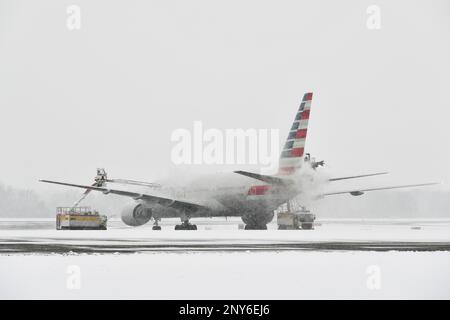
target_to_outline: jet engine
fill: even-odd
[[[138,203],[131,203],[126,206],[122,211],[121,216],[122,221],[127,225],[132,226],[140,226],[145,224],[150,220],[152,216],[152,212],[151,208],[145,208],[142,204]]]

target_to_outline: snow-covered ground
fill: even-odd
[[[6,299],[25,298],[50,298],[69,299],[73,298],[194,299],[272,299],[355,298],[369,299],[426,298],[450,299],[450,251],[422,252],[407,251],[399,252],[312,250],[278,250],[275,245],[272,249],[233,251],[214,250],[205,252],[186,250],[175,252],[168,250],[153,252],[90,254],[63,253],[27,254],[9,253],[0,255],[0,298]],[[28,242],[40,245],[53,244],[70,244],[81,246],[100,244],[113,247],[124,243],[153,245],[194,244],[226,244],[231,248],[237,244],[249,244],[306,243],[339,241],[344,242],[364,241],[370,243],[379,241],[416,243],[450,242],[450,221],[419,220],[415,221],[321,221],[314,231],[277,231],[272,224],[268,231],[249,231],[239,230],[237,221],[207,220],[198,222],[200,231],[174,231],[172,221],[166,222],[161,232],[151,231],[151,225],[138,228],[128,228],[117,222],[107,231],[55,231],[53,221],[41,222],[26,230],[13,221],[0,221],[0,246]]]
[[[109,298],[138,299],[306,299],[321,298],[396,299],[401,298],[450,299],[450,252],[314,252],[292,251],[287,252],[181,253],[154,253],[123,255],[74,255],[26,256],[20,255],[0,256],[0,298],[7,299],[23,298],[36,299],[40,298],[73,299]]]
[[[276,230],[276,223],[270,223],[268,231],[251,231],[239,229],[239,220],[205,219],[196,221],[191,220],[198,224],[198,231],[173,231],[173,225],[180,222],[176,219],[167,219],[162,226],[162,231],[153,231],[150,223],[140,227],[127,227],[117,221],[110,223],[110,228],[105,231],[61,231],[55,230],[53,221],[44,220],[45,225],[40,225],[37,220],[26,225],[33,225],[28,229],[13,227],[18,223],[10,220],[5,228],[1,228],[7,223],[4,221],[0,222],[0,241],[6,240],[55,242],[87,241],[91,243],[107,240],[111,242],[136,241],[182,243],[187,241],[198,242],[227,242],[232,244],[241,241],[269,242],[284,241],[300,241],[304,242],[319,241],[400,241],[427,242],[450,241],[450,220],[363,220],[331,220],[319,221],[314,230]]]

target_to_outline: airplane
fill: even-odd
[[[305,145],[307,136],[313,93],[309,92],[304,94],[280,156],[278,172],[272,175],[267,175],[240,170],[222,174],[216,174],[186,182],[184,186],[172,186],[163,182],[155,183],[123,179],[108,179],[104,169],[98,169],[94,184],[90,185],[77,184],[47,180],[39,180],[42,182],[85,189],[82,199],[91,191],[97,191],[106,194],[113,194],[131,198],[133,202],[124,207],[121,214],[122,221],[127,225],[134,227],[144,225],[152,219],[154,220],[153,230],[161,230],[161,226],[157,223],[163,218],[170,218],[179,217],[182,223],[175,226],[175,230],[197,230],[197,225],[189,223],[191,218],[204,217],[227,217],[240,216],[247,230],[265,230],[274,217],[274,211],[282,205],[299,196],[310,193],[310,197],[317,199],[328,196],[347,193],[353,196],[360,196],[366,192],[391,189],[415,187],[432,185],[437,183],[427,183],[346,190],[333,192],[324,192],[316,186],[320,178],[317,173],[317,168],[323,165],[323,161],[319,162],[312,161],[309,154],[305,153]],[[116,183],[128,185],[135,185],[145,188],[144,192],[122,190],[109,187],[109,183]],[[328,178],[320,183],[367,177],[385,174],[388,172],[375,173],[333,178]]]

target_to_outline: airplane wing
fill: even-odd
[[[293,182],[289,179],[265,175],[239,170],[240,171],[235,171],[233,172],[242,175],[262,181],[271,184],[285,185],[290,183]],[[389,172],[379,172],[381,173],[376,173],[366,174],[351,176],[332,178],[327,181],[331,181],[329,182],[335,181],[358,178],[374,176],[387,174]]]
[[[426,186],[439,184],[440,183],[433,182],[431,183],[414,184],[406,185],[393,186],[381,187],[373,188],[361,189],[357,189],[342,191],[331,192],[322,194],[321,196],[326,196],[333,195],[344,194],[348,193],[354,196],[358,196],[364,194],[365,192],[383,190],[393,189],[406,188],[413,187]]]
[[[169,207],[182,211],[193,212],[206,207],[199,204],[167,198],[146,194],[128,191],[118,190],[102,187],[83,185],[74,184],[54,181],[46,180],[38,180],[41,182],[68,186],[80,188],[95,191],[99,191],[105,194],[113,194],[130,197],[136,200],[144,200],[162,205],[162,206]]]
[[[233,172],[242,175],[262,181],[270,184],[279,185],[287,185],[293,182],[292,181],[292,180],[284,178],[277,177],[265,175],[239,170],[240,171],[235,171]],[[335,181],[358,178],[374,176],[387,174],[389,172],[379,172],[381,173],[376,173],[366,174],[351,176],[332,178],[327,181],[331,181],[329,182]]]
[[[388,174],[388,172],[382,172],[378,173],[375,173],[359,175],[343,177],[333,178],[332,178],[327,181],[333,182],[331,181],[336,181],[350,179],[360,178],[365,177],[381,175]]]

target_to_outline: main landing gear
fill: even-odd
[[[197,226],[194,224],[189,223],[189,222],[190,221],[186,220],[182,222],[183,223],[175,226],[175,230],[197,230]]]
[[[157,231],[161,230],[161,227],[158,223],[159,219],[155,219],[154,222],[154,226],[153,224],[152,230],[159,230]]]
[[[246,224],[244,229],[247,230],[267,230],[267,225],[263,224],[265,225],[254,225]]]
[[[271,221],[272,221],[274,214],[273,212],[262,212],[258,213],[254,212],[243,214],[241,218],[245,225],[244,229],[247,230],[267,230],[267,224]]]

